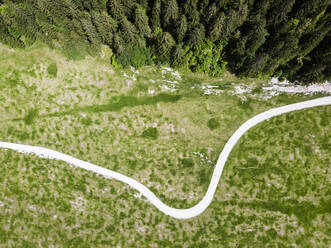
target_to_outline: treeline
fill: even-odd
[[[308,83],[330,80],[331,56],[330,44],[331,8],[328,0],[182,0],[16,0],[0,0],[0,41],[15,47],[27,47],[38,39],[52,47],[60,47],[70,57],[77,57],[83,50],[93,54],[100,50],[101,45],[108,45],[116,55],[111,58],[114,65],[133,65],[137,67],[147,64],[156,63],[168,64],[175,67],[184,67],[196,72],[201,72],[216,76],[221,75],[225,68],[239,76],[250,77],[277,76]]]

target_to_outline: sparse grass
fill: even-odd
[[[284,115],[262,123],[246,134],[232,153],[211,206],[200,216],[191,220],[179,221],[165,216],[147,202],[134,196],[135,192],[124,184],[98,176],[57,161],[51,161],[0,149],[1,172],[0,177],[0,214],[0,246],[13,247],[21,246],[32,247],[57,245],[61,247],[197,247],[247,247],[286,246],[296,243],[303,247],[326,247],[330,242],[328,235],[328,225],[330,218],[328,191],[330,187],[330,107],[323,107]],[[153,190],[156,195],[172,206],[180,208],[192,206],[202,198],[208,185],[218,156],[228,138],[245,120],[265,110],[290,103],[306,100],[314,97],[298,95],[281,95],[266,101],[248,97],[244,100],[229,93],[235,83],[253,83],[253,80],[239,80],[226,73],[222,80],[183,72],[176,93],[164,92],[160,87],[164,80],[174,80],[169,76],[162,78],[160,68],[144,67],[136,74],[128,70],[114,70],[97,58],[85,57],[78,61],[68,61],[60,53],[36,45],[28,50],[11,52],[0,46],[0,74],[0,113],[1,119],[0,140],[48,147],[133,177]],[[201,90],[191,87],[205,84],[216,85],[225,92],[219,95],[204,95]],[[50,60],[55,62],[58,68],[56,77],[50,77],[47,69]],[[148,89],[156,90],[151,96]],[[6,84],[10,78],[16,82]],[[258,88],[261,82],[254,82]]]

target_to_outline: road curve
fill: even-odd
[[[10,143],[6,142],[0,142],[0,148],[9,149],[24,153],[31,153],[44,158],[60,160],[81,168],[91,171],[109,178],[113,178],[123,182],[129,185],[133,188],[137,190],[143,195],[158,209],[165,214],[178,219],[185,219],[192,218],[199,215],[208,207],[212,200],[221,176],[224,166],[231,151],[239,139],[251,128],[267,119],[286,113],[298,110],[320,106],[331,105],[331,96],[316,99],[274,108],[259,114],[248,120],[237,129],[226,143],[219,157],[216,165],[207,191],[204,197],[198,204],[191,208],[185,209],[181,209],[173,208],[165,204],[155,196],[155,194],[142,184],[135,180],[122,174],[110,170],[87,162],[83,161],[62,153],[49,149],[41,147]]]

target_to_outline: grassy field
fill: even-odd
[[[331,241],[327,234],[331,231],[327,223],[331,221],[330,132],[331,107],[319,107],[277,117],[258,125],[246,134],[232,152],[213,202],[206,212],[194,219],[181,221],[165,216],[124,184],[95,175],[62,163],[4,150],[0,151],[1,170],[0,177],[0,247],[239,247],[328,247]],[[47,147],[125,174],[145,184],[161,199],[172,206],[181,208],[193,206],[202,198],[209,183],[214,166],[221,150],[228,138],[247,119],[270,108],[318,97],[301,95],[280,95],[264,101],[261,88],[265,81],[237,79],[227,73],[221,78],[211,78],[186,72],[169,71],[165,68],[147,67],[140,70],[116,70],[110,67],[106,59],[88,57],[78,61],[69,61],[57,51],[51,50],[39,44],[24,51],[0,47],[0,140]],[[237,95],[233,93],[235,85],[246,84],[252,87],[251,94]],[[215,86],[208,92],[210,85]]]

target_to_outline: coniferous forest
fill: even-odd
[[[25,48],[38,40],[54,48],[61,48],[68,57],[74,59],[86,54],[95,54],[99,52],[102,45],[107,45],[114,53],[110,61],[113,65],[125,67],[132,65],[136,67],[151,64],[165,64],[175,67],[181,67],[218,77],[226,69],[240,77],[255,77],[274,76],[304,83],[320,82],[331,79],[331,7],[328,0],[185,0],[181,1],[177,0],[0,0],[0,42],[14,47]]]

